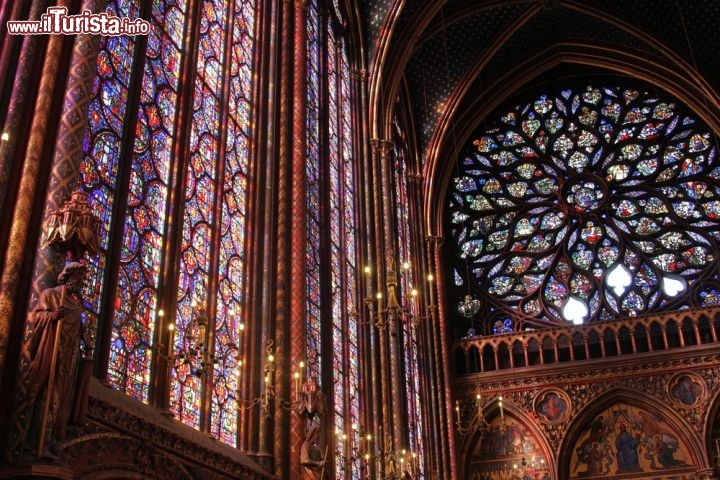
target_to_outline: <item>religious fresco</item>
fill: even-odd
[[[682,373],[673,377],[668,384],[668,391],[671,398],[676,405],[686,408],[692,408],[706,395],[706,386],[704,380],[695,374],[687,373]]]
[[[567,395],[563,392],[559,390],[549,390],[538,395],[535,401],[535,410],[542,421],[553,424],[560,422],[566,419],[570,412],[570,401]]]
[[[666,419],[659,415],[625,403],[618,403],[600,413],[590,421],[572,449],[572,456],[569,468],[571,479],[604,479],[609,478],[681,480],[692,477],[689,473],[695,470],[688,448],[670,425]]]
[[[490,424],[487,431],[474,454],[468,469],[467,478],[471,480],[548,480],[552,478],[549,466],[549,462],[541,448],[541,443],[527,427],[509,416],[495,418]]]

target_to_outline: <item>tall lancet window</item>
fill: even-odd
[[[334,426],[337,437],[335,444],[335,466],[337,478],[360,478],[359,448],[360,436],[359,372],[356,304],[356,239],[354,161],[352,145],[352,96],[347,46],[338,26],[341,13],[336,9],[326,20],[321,17],[317,2],[311,2],[308,11],[308,72],[308,216],[308,322],[307,326],[308,374],[321,378],[332,378],[333,385],[324,389],[332,391],[333,416],[326,421]],[[323,339],[328,339],[332,346],[331,357],[321,355]],[[328,298],[328,305],[320,305],[320,298]],[[321,122],[320,118],[327,118],[327,123]]]
[[[395,209],[398,239],[400,270],[400,292],[405,313],[402,324],[402,339],[403,363],[405,376],[404,393],[407,406],[409,443],[407,450],[409,456],[405,459],[414,474],[419,475],[423,470],[424,455],[422,442],[424,421],[420,401],[420,381],[421,377],[418,353],[418,333],[417,329],[419,312],[417,301],[418,289],[417,279],[413,267],[413,237],[408,184],[408,164],[409,160],[405,133],[401,121],[396,117],[393,124],[395,128],[393,182],[395,189]]]
[[[345,44],[342,38],[337,38],[331,22],[328,26],[329,38],[328,81],[329,103],[329,153],[331,269],[333,336],[333,360],[335,425],[343,440],[336,443],[337,473],[339,478],[360,478],[359,456],[351,454],[359,449],[359,379],[357,321],[355,301],[356,269],[356,239],[354,165],[352,150],[352,131],[350,73]]]
[[[152,26],[147,37],[102,37],[91,106],[81,181],[101,219],[101,250],[91,270],[91,314],[110,329],[108,379],[114,387],[146,403],[151,400],[154,370],[159,354],[171,354],[170,408],[177,418],[190,426],[207,430],[224,442],[234,446],[238,409],[234,398],[238,377],[236,361],[243,316],[244,252],[250,136],[251,74],[254,43],[255,6],[253,1],[202,0],[189,12],[186,1],[164,0],[146,4],[134,1],[112,1],[107,9],[119,16],[146,16]],[[166,324],[175,326],[171,351],[160,351],[158,321],[164,315]],[[204,358],[193,358],[198,343],[206,353]],[[198,327],[198,318],[208,318],[205,328]],[[165,309],[160,307],[161,297],[166,299]]]
[[[456,298],[458,314],[469,319],[481,305],[487,310],[478,317],[487,319],[484,334],[501,333],[539,326],[576,324],[664,310],[718,304],[718,242],[720,238],[720,167],[716,139],[705,124],[672,97],[638,87],[593,85],[546,92],[507,108],[476,132],[462,154],[448,194],[448,226],[453,241],[455,266],[469,289]]]
[[[320,367],[322,362],[321,355],[321,250],[321,231],[323,221],[321,215],[321,195],[322,189],[321,178],[321,138],[326,130],[321,123],[321,98],[321,86],[323,59],[322,36],[322,24],[317,1],[310,1],[308,5],[308,43],[307,47],[308,63],[307,92],[307,213],[308,211],[306,260],[307,276],[307,330],[306,334],[307,374],[317,380],[321,378]]]

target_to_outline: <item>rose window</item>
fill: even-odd
[[[448,226],[452,242],[457,314],[465,318],[482,318],[487,333],[632,316],[648,312],[720,304],[716,243],[720,240],[720,165],[717,158],[717,141],[707,127],[675,101],[639,90],[590,87],[577,91],[571,89],[540,97],[507,111],[494,124],[477,132],[463,153],[448,192]]]

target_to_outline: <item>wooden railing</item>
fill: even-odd
[[[456,375],[579,361],[661,351],[692,346],[717,343],[720,336],[720,306],[662,313],[606,322],[598,322],[577,326],[560,327],[502,335],[467,338],[457,341],[453,347],[454,371]]]

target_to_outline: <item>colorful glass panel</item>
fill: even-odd
[[[307,181],[307,244],[306,248],[307,314],[306,348],[307,356],[307,374],[320,382],[321,346],[321,308],[320,275],[321,255],[320,251],[321,239],[321,194],[320,171],[320,142],[321,134],[320,111],[320,66],[322,62],[320,39],[320,15],[317,1],[311,1],[308,5],[307,33],[308,37],[307,49],[308,53],[307,100],[307,159],[306,163]]]
[[[248,154],[250,119],[251,78],[254,38],[254,1],[235,2],[232,22],[230,96],[228,102],[228,121],[225,142],[221,222],[218,269],[217,305],[217,319],[215,335],[215,354],[218,361],[214,368],[211,414],[211,434],[225,443],[235,447],[238,417],[236,400],[241,371],[238,362],[242,357],[242,336],[245,319],[242,287],[245,283],[244,270],[245,257],[244,251],[246,224]]]
[[[334,379],[334,402],[336,431],[342,432],[344,436],[337,439],[335,446],[336,469],[338,478],[346,478],[348,442],[346,420],[348,386],[346,382],[347,368],[344,349],[346,327],[345,323],[343,287],[344,282],[342,242],[343,232],[341,203],[342,199],[340,169],[340,106],[337,64],[337,42],[331,25],[328,25],[329,39],[329,54],[327,64],[328,94],[328,144],[330,235],[331,246],[330,251],[331,293],[333,328],[333,355],[332,364]]]
[[[197,338],[199,330],[193,321],[198,317],[200,309],[209,310],[207,303],[207,290],[210,280],[211,247],[213,240],[217,191],[220,136],[220,67],[223,57],[227,7],[223,1],[204,0],[201,12],[193,108],[190,129],[190,147],[189,164],[185,174],[184,208],[180,257],[176,319],[177,331],[175,344],[178,351],[190,351],[196,341],[208,345],[208,338]],[[203,391],[202,378],[192,364],[182,362],[174,369],[171,378],[171,409],[182,422],[199,429]],[[216,322],[221,328],[218,340],[226,340],[228,318],[216,314]],[[223,304],[217,313],[226,313],[226,308]]]
[[[173,33],[184,29],[184,5],[175,1],[155,2],[152,8],[151,29],[148,39],[133,148],[127,202],[124,217],[124,227],[114,314],[111,333],[111,351],[107,377],[115,387],[142,401],[148,401],[152,350],[156,316],[157,290],[160,279],[160,264],[165,235],[169,175],[173,143],[181,49],[173,37]]]
[[[565,89],[503,111],[489,127],[477,131],[459,158],[457,172],[448,195],[448,226],[455,245],[456,271],[477,290],[486,292],[488,328],[500,333],[537,325],[576,323],[702,304],[710,291],[701,289],[704,280],[718,275],[716,242],[720,239],[720,225],[716,213],[720,192],[717,141],[706,126],[687,113],[677,101],[634,88],[588,86],[584,89]],[[509,325],[504,320],[509,317],[517,319]]]
[[[97,74],[95,78],[88,113],[88,128],[84,142],[84,156],[80,165],[80,185],[88,194],[88,202],[100,221],[98,251],[85,259],[89,268],[84,297],[86,301],[88,321],[96,324],[105,283],[105,268],[107,263],[108,245],[114,200],[117,187],[116,179],[121,151],[121,141],[127,110],[128,88],[133,70],[132,63],[135,41],[132,36],[103,36],[100,41],[97,64]],[[114,14],[138,18],[138,2],[118,2],[110,2],[106,10]],[[124,353],[124,346],[121,342],[113,347],[115,357]],[[119,373],[120,377],[127,378],[126,368],[122,368]]]
[[[352,112],[351,74],[345,42],[341,39],[337,46],[338,50],[340,96],[339,101],[340,141],[339,162],[342,168],[340,175],[342,187],[342,219],[343,237],[342,248],[344,255],[344,285],[343,289],[345,306],[344,315],[346,323],[345,358],[347,373],[347,422],[351,427],[349,442],[349,452],[359,452],[361,439],[359,430],[360,420],[360,379],[358,349],[358,331],[357,316],[351,314],[356,308],[354,291],[357,280],[356,243],[357,228],[356,223],[354,168],[355,163],[353,155],[352,140],[353,127]],[[351,478],[360,479],[362,474],[359,455],[350,455],[351,468]]]
[[[408,196],[408,157],[406,153],[406,138],[401,124],[396,117],[394,124],[396,132],[394,163],[395,162],[394,174],[396,217],[399,241],[400,279],[401,294],[406,299],[405,306],[408,320],[402,326],[405,380],[404,389],[406,394],[409,434],[409,444],[405,461],[413,475],[417,475],[421,471],[424,457],[422,444],[423,434],[423,420],[420,399],[420,376],[418,358],[418,342],[416,326],[413,321],[418,314],[415,295],[417,283],[412,267],[411,248],[412,233],[410,227],[410,202]]]
[[[109,262],[118,270],[117,287],[113,310],[108,377],[114,387],[142,401],[149,401],[158,291],[163,269],[178,270],[178,266],[162,266],[161,258],[167,242],[178,242],[181,252],[176,318],[175,352],[187,352],[198,329],[192,322],[201,307],[215,310],[213,321],[216,357],[220,360],[212,372],[205,372],[212,380],[210,431],[223,442],[234,445],[237,426],[237,364],[242,316],[243,255],[246,211],[253,40],[255,6],[253,1],[226,2],[206,0],[201,4],[197,44],[187,46],[185,1],[167,0],[152,3],[150,21],[152,26],[142,60],[143,70],[132,77],[136,44],[133,37],[102,37],[84,147],[86,155],[81,165],[82,185],[101,221],[101,248],[98,256],[89,260],[92,292],[88,292],[90,318],[98,316]],[[189,157],[181,197],[184,201],[178,238],[167,238],[167,218],[176,136],[178,91],[189,86],[194,93],[193,109],[188,125]],[[171,409],[186,423],[198,428],[203,394],[197,369],[181,362],[172,371]],[[122,243],[119,259],[107,259],[114,203],[127,186],[127,204],[121,211]],[[131,146],[124,185],[117,184],[124,132],[131,120],[137,120],[133,138],[123,141]],[[107,9],[117,16],[135,18],[139,15],[139,2],[111,1]],[[184,53],[196,49],[197,61],[186,85],[180,86],[180,68]],[[126,111],[132,82],[137,82],[138,102],[136,111]],[[217,285],[217,305],[205,305],[210,284]],[[210,246],[217,236],[219,240],[214,263]],[[221,130],[221,113],[227,115],[227,126]],[[222,160],[218,157],[222,145],[224,155]],[[220,192],[218,185],[228,186]]]

